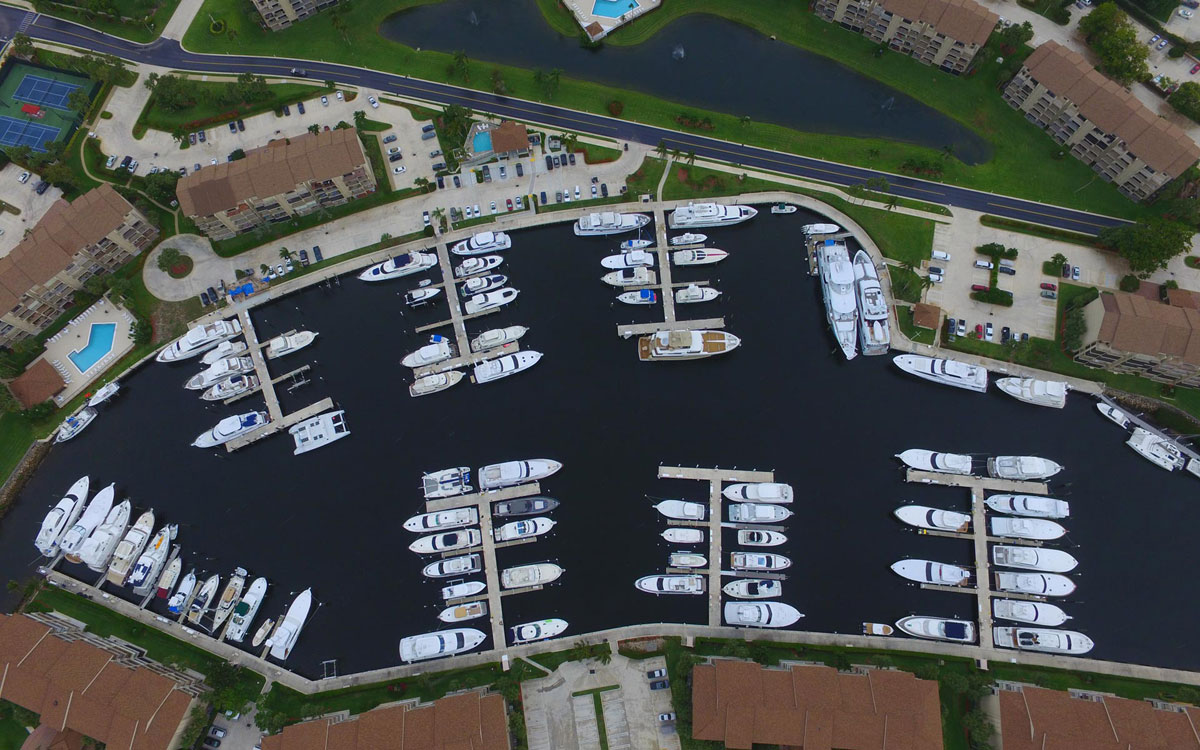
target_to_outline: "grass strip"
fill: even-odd
[[[228,86],[230,82],[187,80],[187,86],[195,98],[195,105],[177,110],[168,110],[161,107],[154,96],[150,97],[139,116],[134,127],[137,136],[147,127],[175,134],[191,127],[197,130],[220,125],[264,112],[281,110],[283,106],[314,98],[328,89],[308,85],[288,83],[269,85],[270,97],[259,101],[225,104],[218,101],[219,96]]]
[[[79,23],[109,34],[136,42],[147,43],[156,40],[179,4],[179,0],[159,0],[149,9],[142,3],[133,3],[118,0],[115,4],[120,15],[130,18],[148,18],[145,22],[123,20],[71,5],[54,2],[39,3],[37,8],[39,12]]]
[[[596,716],[596,723],[598,735],[598,739],[601,750],[608,750],[608,744],[607,735],[603,712],[602,701],[599,692],[592,694]]]
[[[1100,248],[1095,236],[1030,223],[1012,219],[986,214],[980,217],[980,223],[985,226],[1012,231],[1041,238],[1062,241],[1086,247]]]

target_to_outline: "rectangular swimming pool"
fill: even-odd
[[[90,326],[87,344],[81,349],[68,354],[69,358],[82,375],[97,364],[97,362],[112,351],[117,323],[95,323]]]
[[[640,6],[636,0],[595,0],[591,14],[608,18],[618,18],[623,15],[636,9]]]
[[[492,138],[489,131],[483,131],[476,133],[472,140],[473,151],[478,154],[489,152],[493,150]]]

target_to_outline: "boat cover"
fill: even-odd
[[[967,636],[967,630],[965,624],[960,622],[944,622],[944,631],[947,638],[958,640],[964,640]]]

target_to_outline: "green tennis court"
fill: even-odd
[[[77,113],[70,109],[67,100],[72,90],[79,89],[91,93],[94,87],[93,82],[84,76],[20,62],[13,62],[0,69],[0,146],[28,146],[34,150],[44,152],[46,140],[56,142],[68,140],[78,123]]]

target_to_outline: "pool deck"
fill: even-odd
[[[130,329],[134,321],[132,314],[105,298],[101,298],[60,331],[46,341],[46,350],[40,358],[47,360],[63,377],[67,387],[53,398],[57,406],[62,406],[81,394],[93,390],[92,385],[109,367],[134,347]],[[116,324],[112,346],[109,353],[100,358],[87,372],[81,374],[69,356],[72,352],[79,351],[87,345],[91,330],[91,325],[96,323],[111,323]]]
[[[616,17],[594,13],[595,5],[594,0],[564,0],[564,3],[584,32],[594,41],[602,38],[621,26],[634,20],[644,14],[658,8],[661,4],[661,0],[629,0],[629,4],[636,5],[633,9]]]

